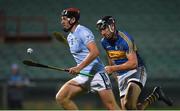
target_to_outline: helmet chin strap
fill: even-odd
[[[113,34],[113,31],[110,25],[108,25],[108,27],[111,33],[112,32]]]
[[[71,18],[68,18],[69,24],[71,25],[68,29],[64,29],[65,33],[66,32],[72,31],[71,30],[76,23],[77,22],[71,23],[70,22]]]
[[[113,31],[111,26],[109,24],[108,27],[110,31],[111,32],[113,37],[112,38],[116,39],[115,34],[115,32]]]

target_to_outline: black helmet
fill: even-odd
[[[105,16],[103,17],[97,21],[96,25],[99,30],[105,29],[107,26],[113,23],[114,24],[115,23],[115,19],[111,16]]]
[[[77,21],[79,20],[80,16],[80,10],[76,8],[66,8],[68,9],[64,9],[61,14],[61,16],[67,16],[69,18],[75,17]]]

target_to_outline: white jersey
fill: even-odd
[[[94,40],[94,36],[92,32],[87,28],[81,25],[78,25],[73,33],[71,31],[68,35],[67,40],[70,48],[70,52],[71,52],[77,64],[79,64],[85,59],[89,52],[88,47],[87,49],[87,44],[91,42],[95,42]],[[83,69],[80,71],[83,72],[91,74],[95,74],[96,72],[104,70],[104,66],[98,56],[95,60],[94,60],[87,66]]]

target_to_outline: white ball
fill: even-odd
[[[28,48],[27,51],[27,53],[31,54],[32,52],[33,54],[33,49],[32,48]]]

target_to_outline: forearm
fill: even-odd
[[[119,71],[130,70],[134,69],[138,67],[138,62],[137,57],[135,52],[133,52],[127,55],[128,61],[125,62],[125,63],[117,65],[115,65],[112,67],[113,71]]]
[[[119,71],[130,70],[137,68],[137,63],[127,62],[125,63],[124,63],[120,65],[116,65],[112,66],[113,72]]]

